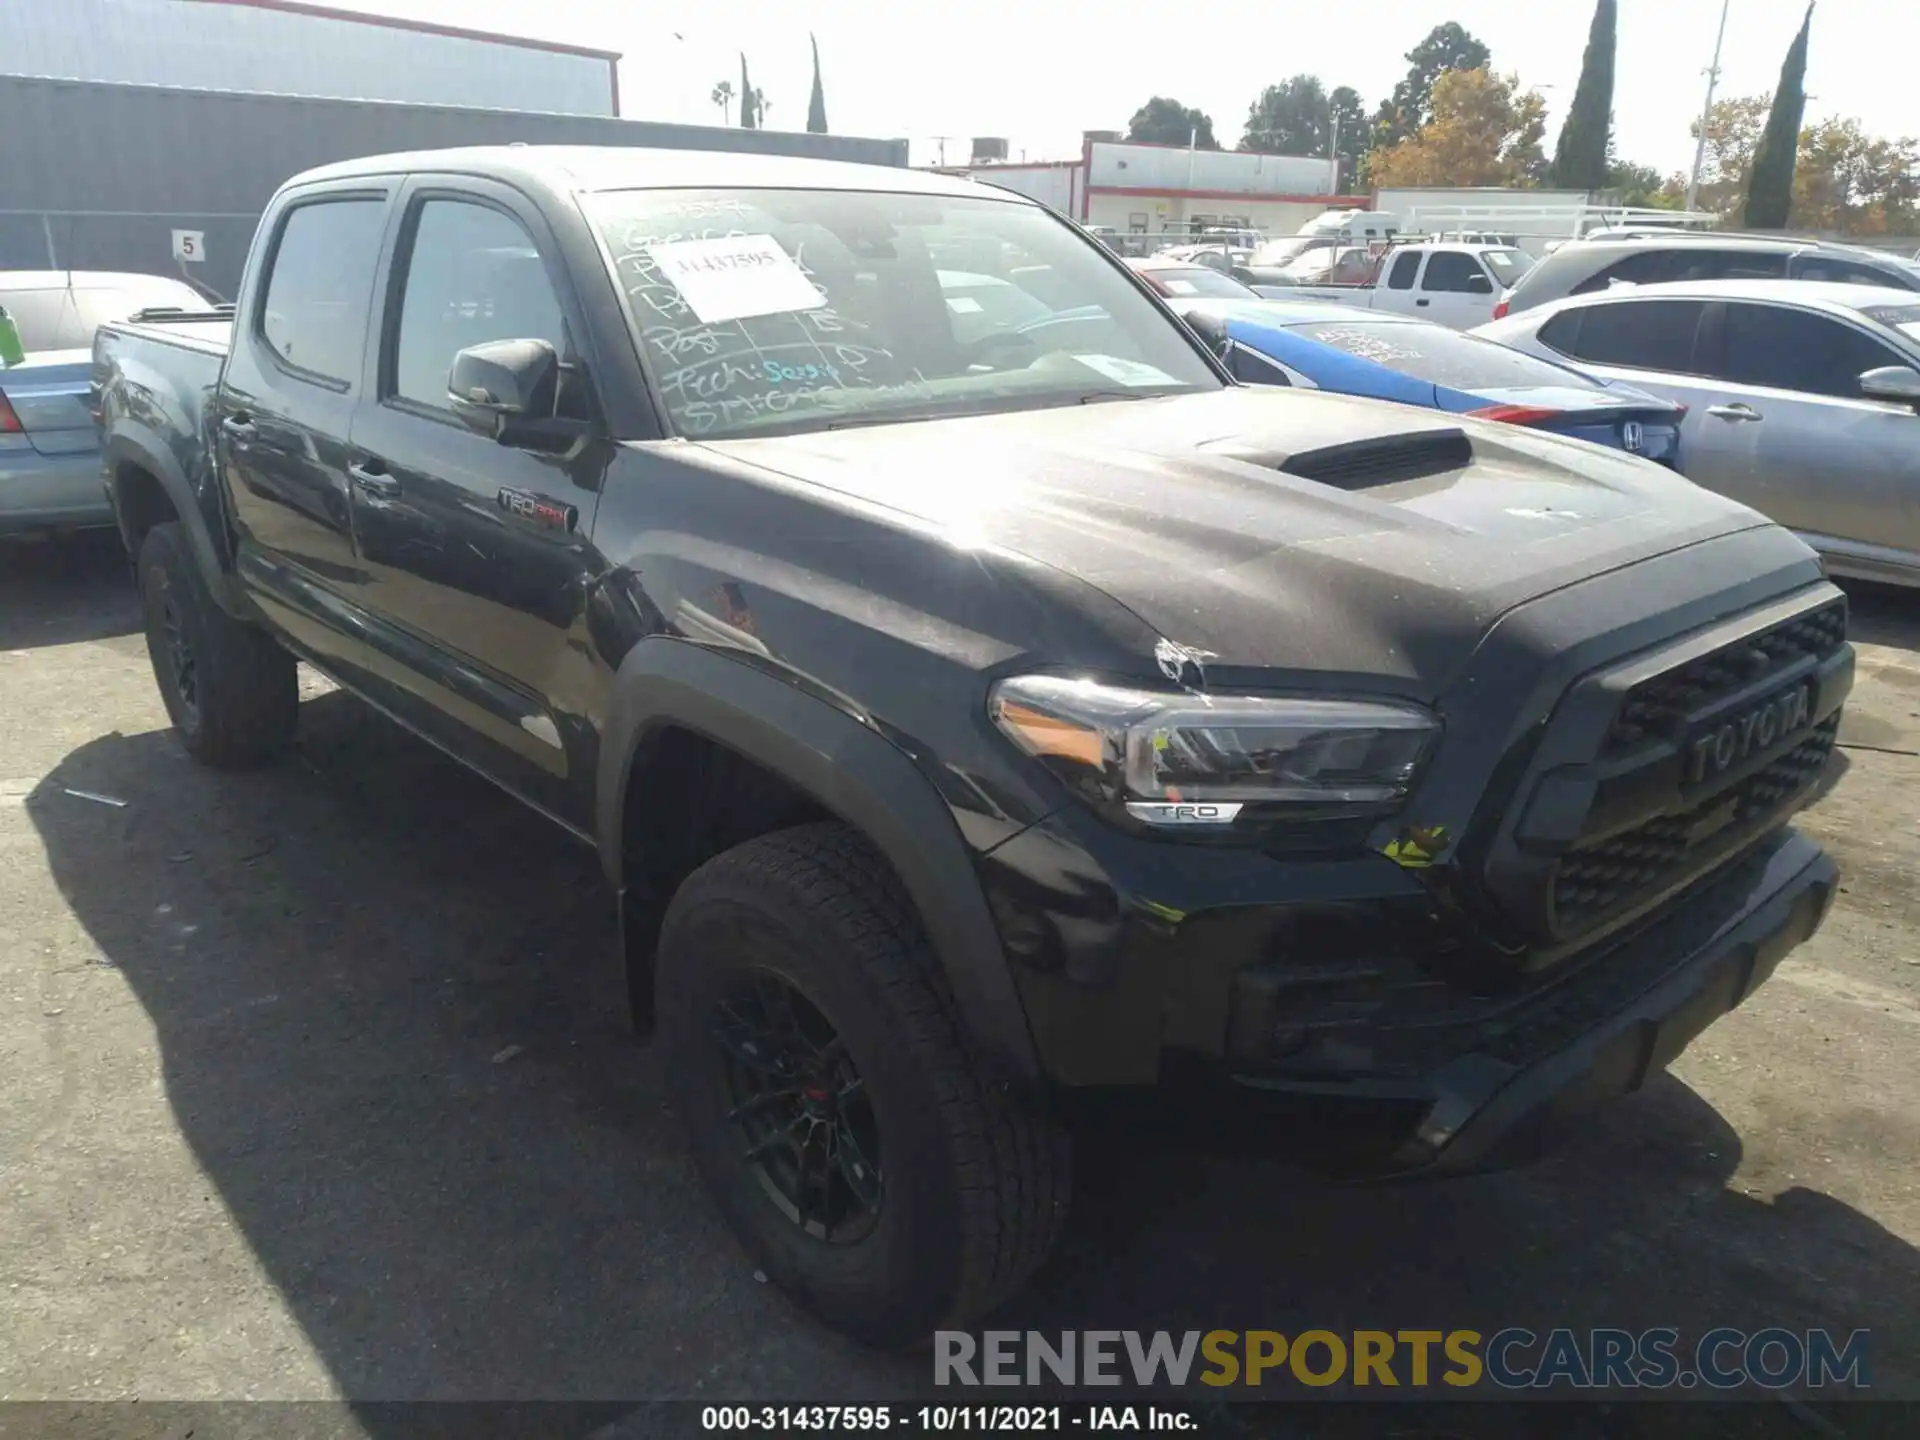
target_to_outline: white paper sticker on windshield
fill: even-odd
[[[772,236],[763,234],[661,243],[645,247],[663,277],[670,281],[702,323],[712,324],[732,320],[815,309],[825,305],[825,298]]]
[[[971,297],[961,296],[954,296],[947,299],[946,304],[952,313],[965,314],[981,313],[982,307],[979,301]]]
[[[1162,282],[1169,294],[1182,295],[1190,295],[1196,293],[1197,288],[1193,281],[1175,278],[1162,280]]]
[[[1156,367],[1144,363],[1104,354],[1076,354],[1073,358],[1083,365],[1119,384],[1130,386],[1149,386],[1175,383],[1172,376]]]

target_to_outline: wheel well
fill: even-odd
[[[623,811],[622,857],[623,931],[634,1020],[643,1031],[650,1026],[652,1010],[652,959],[660,925],[673,894],[687,877],[709,859],[759,835],[835,817],[813,797],[777,773],[699,733],[671,725],[649,734],[631,767]]]
[[[156,525],[179,519],[178,513],[161,482],[146,470],[132,463],[123,463],[114,468],[113,483],[118,521],[130,556],[137,559],[146,534]]]

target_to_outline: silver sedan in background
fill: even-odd
[[[1686,478],[1745,503],[1796,531],[1824,555],[1835,574],[1920,586],[1920,292],[1842,283],[1730,280],[1644,286],[1577,296],[1481,326],[1474,334],[1687,404],[1681,447]]]

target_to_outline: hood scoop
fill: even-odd
[[[1415,433],[1369,438],[1291,454],[1258,449],[1231,441],[1203,446],[1207,452],[1282,471],[1301,478],[1348,490],[1358,490],[1452,473],[1469,467],[1475,459],[1472,444],[1465,432],[1453,427]]]

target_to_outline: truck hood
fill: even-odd
[[[959,547],[1011,550],[1105,590],[1165,639],[1206,656],[1210,672],[1291,668],[1386,677],[1433,694],[1501,614],[1542,594],[1690,544],[1770,522],[1645,461],[1552,436],[1330,394],[1238,387],[1218,392],[703,444],[719,455],[916,517]]]

